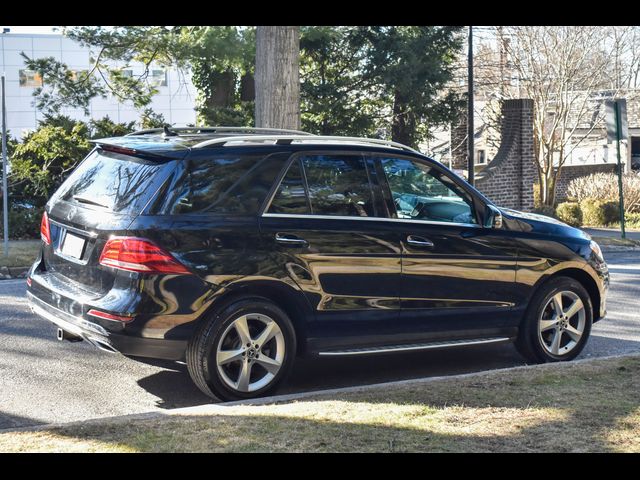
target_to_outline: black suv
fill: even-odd
[[[214,127],[147,131],[100,141],[48,202],[41,226],[42,249],[28,276],[28,295],[34,312],[58,325],[58,339],[85,340],[102,349],[130,356],[186,361],[191,377],[205,394],[224,399],[250,398],[272,392],[285,378],[297,355],[351,356],[515,341],[520,352],[531,362],[570,360],[585,346],[593,322],[604,317],[609,274],[598,245],[584,232],[547,217],[498,208],[482,194],[439,163],[401,144],[372,139],[316,136],[290,131]]]

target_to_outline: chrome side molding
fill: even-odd
[[[337,351],[330,351],[318,352],[322,356],[335,356],[358,355],[408,351],[434,349],[485,344],[504,342],[510,341],[509,337],[497,337],[493,338],[474,339],[440,342],[435,342],[420,344],[411,344],[377,347],[362,348]]]

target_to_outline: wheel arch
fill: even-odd
[[[284,311],[290,319],[293,325],[296,337],[298,356],[306,353],[307,321],[313,314],[304,293],[283,282],[275,281],[250,281],[227,286],[226,290],[217,296],[209,307],[204,317],[213,311],[221,310],[226,306],[236,301],[249,298],[258,298],[272,302]]]
[[[580,283],[585,289],[589,295],[592,304],[593,312],[593,322],[597,321],[599,317],[601,299],[601,295],[597,283],[584,269],[570,267],[559,270],[548,276],[540,280],[535,286],[533,290],[532,297],[543,285],[556,278],[561,277],[568,277],[573,279]]]

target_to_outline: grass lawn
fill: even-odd
[[[640,355],[631,357],[542,366],[531,369],[492,373],[459,379],[446,379],[420,384],[410,384],[349,393],[317,396],[296,402],[259,406],[218,407],[215,414],[199,415],[167,415],[157,419],[112,420],[34,431],[0,433],[0,452],[265,452],[284,451],[309,452],[640,452]]]
[[[30,266],[34,261],[41,244],[41,240],[9,240],[9,256],[5,258],[4,251],[4,244],[0,239],[0,266],[13,267],[19,267]]]

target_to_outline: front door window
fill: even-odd
[[[411,219],[427,221],[472,224],[477,224],[472,205],[472,198],[446,175],[439,170],[427,164],[402,158],[382,158],[381,162],[392,196],[398,218]]]

